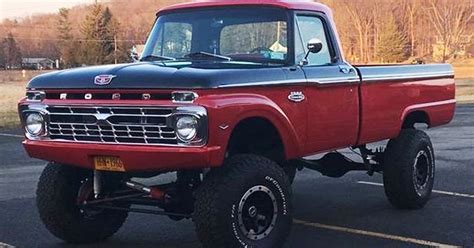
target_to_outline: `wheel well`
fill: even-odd
[[[428,116],[426,112],[422,111],[416,111],[409,113],[405,118],[402,127],[404,129],[406,129],[415,128],[415,124],[425,124],[429,126],[430,126],[429,116]]]
[[[285,159],[285,152],[283,143],[279,133],[275,126],[271,122],[266,119],[258,117],[253,117],[251,118],[245,119],[238,123],[234,129],[231,136],[228,147],[228,157],[238,154],[244,154],[249,153],[264,156],[276,162],[283,162]]]

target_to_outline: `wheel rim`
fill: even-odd
[[[264,238],[269,235],[275,226],[278,210],[276,198],[269,188],[260,185],[253,187],[246,192],[240,200],[238,212],[238,220],[240,229],[246,237],[252,240],[259,240]]]
[[[419,195],[421,195],[423,189],[425,189],[429,181],[429,177],[431,176],[430,161],[430,160],[426,151],[422,150],[417,155],[414,163],[414,167],[413,180],[416,187],[416,190]]]

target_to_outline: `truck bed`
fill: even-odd
[[[358,144],[364,144],[376,141],[383,137],[387,139],[397,137],[403,125],[411,118],[422,119],[429,127],[433,127],[445,124],[452,120],[455,110],[455,91],[454,72],[452,66],[448,64],[432,64],[428,65],[378,65],[356,66],[361,79],[360,94],[360,128]]]

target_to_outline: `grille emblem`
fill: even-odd
[[[92,98],[92,94],[88,93],[84,95],[84,98],[87,100],[91,100]]]
[[[99,125],[106,126],[110,126],[110,123],[106,120],[112,115],[108,114],[96,114],[94,115],[97,121],[96,123]]]
[[[67,93],[61,93],[60,96],[60,100],[66,100],[67,98]]]
[[[110,84],[112,80],[116,77],[117,77],[116,75],[106,74],[102,75],[100,75],[96,76],[94,80],[94,84],[99,85],[106,85]]]
[[[291,92],[289,96],[288,97],[289,100],[297,103],[301,102],[305,100],[305,94],[304,96],[303,92]]]

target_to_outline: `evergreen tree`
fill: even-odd
[[[103,35],[104,41],[102,44],[104,50],[107,55],[105,59],[105,63],[115,63],[116,60],[118,60],[118,55],[116,49],[119,45],[117,41],[118,32],[119,24],[113,16],[109,8],[107,6],[103,14],[103,22],[105,27]]]
[[[400,62],[406,59],[407,53],[406,48],[408,43],[406,38],[404,35],[399,29],[394,16],[390,14],[381,26],[379,38],[377,48],[377,54],[381,62],[385,63],[394,62]]]
[[[13,36],[12,33],[9,33],[6,38],[2,41],[2,45],[1,46],[4,59],[4,65],[5,69],[10,69],[21,66],[22,59],[20,49],[17,44],[16,41]]]
[[[115,41],[117,34],[118,24],[114,19],[108,7],[104,10],[100,4],[94,4],[90,12],[86,17],[81,30],[85,40],[82,47],[81,62],[84,64],[92,65],[112,63],[115,58],[114,54],[115,46]]]
[[[61,54],[62,67],[69,68],[74,67],[78,65],[76,58],[77,43],[74,40],[74,38],[71,32],[72,30],[71,24],[69,20],[69,10],[65,8],[61,8],[59,11],[58,28],[60,41],[58,45],[59,45],[59,50]]]

